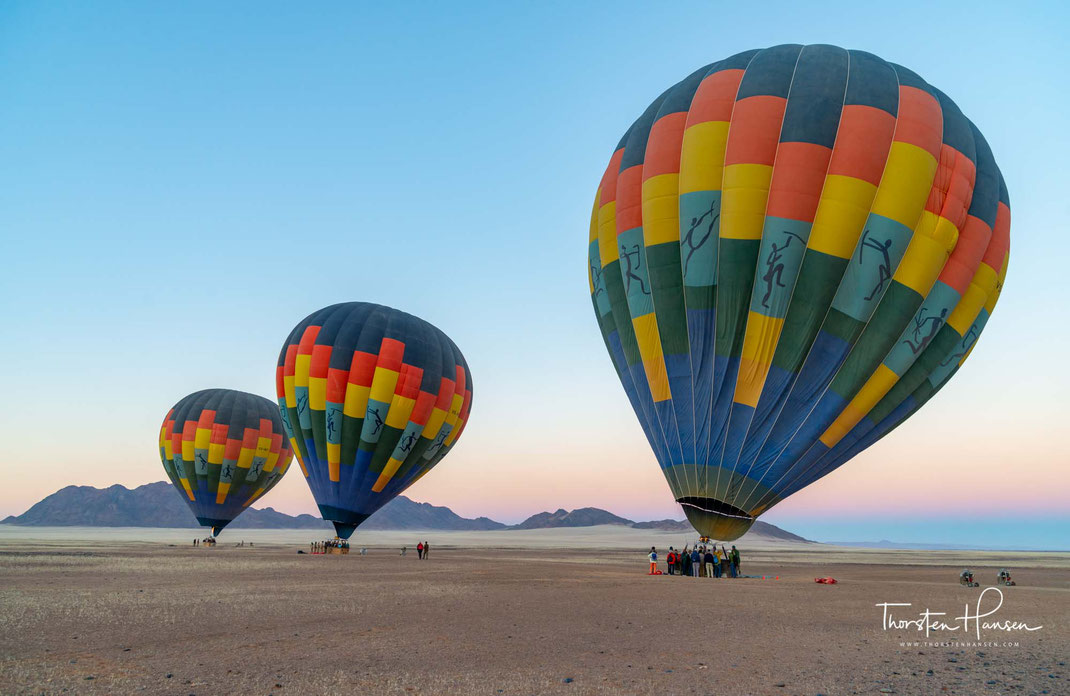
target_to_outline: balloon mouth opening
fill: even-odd
[[[359,525],[365,521],[370,515],[342,509],[337,507],[326,505],[318,505],[323,519],[332,522],[336,531],[337,536],[342,539],[348,539]]]
[[[211,527],[212,536],[214,537],[219,535],[219,533],[233,520],[225,520],[201,517],[197,517],[197,521],[203,526]]]
[[[730,504],[716,499],[700,497],[684,497],[677,500],[692,526],[704,536],[721,541],[732,541],[743,535],[753,524],[756,518],[745,511]]]
[[[337,537],[344,540],[348,540],[358,525],[338,522],[333,522]]]

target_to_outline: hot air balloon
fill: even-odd
[[[706,536],[729,541],[743,534],[759,514],[848,461],[913,414],[950,379],[972,350],[998,299],[1007,270],[1010,218],[1008,192],[986,140],[948,97],[912,72],[868,53],[825,45],[785,45],[743,52],[697,70],[659,96],[622,136],[599,185],[589,227],[589,282],[595,313],[619,378],[674,495],[695,528]]]
[[[467,423],[472,399],[471,374],[460,350],[442,331],[419,318],[385,306],[359,302],[331,305],[308,316],[293,329],[283,346],[277,366],[277,388],[279,404],[292,446],[324,519],[332,521],[339,537],[347,539],[361,522],[432,469],[452,449]]]
[[[286,472],[292,458],[292,452],[284,435],[283,422],[274,403],[260,396],[228,389],[207,389],[187,395],[169,410],[160,431],[159,443],[161,460],[168,477],[190,507],[200,524],[212,527],[213,535],[217,534],[247,507],[274,486]]]

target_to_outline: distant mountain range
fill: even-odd
[[[171,528],[198,528],[193,515],[169,482],[160,481],[130,489],[118,484],[103,489],[87,486],[68,486],[46,497],[21,515],[6,517],[0,524],[32,526],[164,527]],[[398,496],[368,519],[361,527],[368,530],[395,530],[418,529],[466,531],[519,530],[606,525],[628,526],[638,529],[694,533],[688,521],[669,519],[645,522],[636,522],[593,507],[539,513],[516,525],[508,525],[483,517],[473,519],[461,517],[446,507],[415,502],[404,496]],[[306,514],[293,516],[268,508],[250,508],[242,513],[228,528],[331,529],[331,525],[318,517]],[[750,533],[767,538],[804,542],[808,540],[758,520]]]

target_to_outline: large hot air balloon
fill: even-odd
[[[247,507],[275,485],[286,472],[292,459],[292,452],[284,436],[283,422],[274,403],[260,396],[228,389],[207,389],[186,396],[170,409],[161,428],[159,442],[161,459],[167,475],[189,505],[200,524],[212,527],[213,534],[217,534]]]
[[[425,321],[395,309],[368,303],[352,302],[329,306],[308,316],[293,329],[282,348],[277,367],[278,400],[290,440],[323,518],[332,521],[340,538],[348,538],[359,524],[434,467],[453,447],[467,423],[472,399],[472,378],[462,353],[444,333]]]
[[[657,98],[623,135],[598,188],[590,225],[589,280],[595,312],[618,375],[674,495],[699,533],[728,541],[741,535],[762,512],[851,459],[909,417],[949,380],[973,348],[998,299],[1007,268],[1010,216],[1007,190],[986,140],[948,97],[914,73],[868,53],[825,45],[784,45],[741,53],[697,70]]]

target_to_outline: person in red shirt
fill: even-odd
[[[422,559],[423,555],[424,546],[422,542],[420,542],[417,547],[418,557],[418,559]]]

